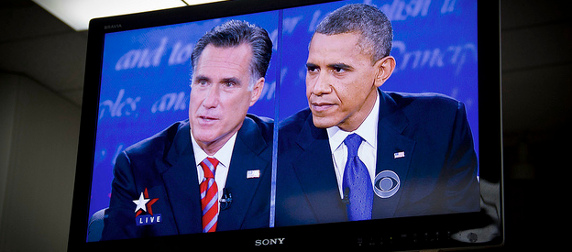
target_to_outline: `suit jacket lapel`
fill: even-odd
[[[293,163],[293,168],[304,192],[307,198],[318,223],[335,222],[347,219],[346,207],[341,201],[336,180],[331,151],[329,145],[327,133],[325,129],[319,129],[314,127],[310,113],[302,130],[297,142],[302,151],[299,157],[296,157]]]
[[[377,160],[376,175],[382,171],[387,170],[395,172],[399,179],[399,188],[395,194],[388,198],[382,198],[376,195],[374,199],[372,218],[393,218],[401,197],[407,189],[406,179],[408,173],[415,142],[401,134],[408,124],[408,120],[401,110],[397,110],[395,101],[387,94],[380,92],[381,103],[379,115],[377,153]]]
[[[271,143],[267,143],[263,138],[260,129],[253,120],[247,117],[237,135],[225,187],[232,195],[232,205],[226,210],[220,212],[217,230],[236,230],[240,229],[250,206],[261,179],[263,179],[266,172],[270,172],[268,168],[271,161],[271,152],[266,148],[271,148]],[[260,178],[246,178],[248,170],[259,170],[261,175]],[[268,153],[268,159],[265,159],[259,155],[266,150]]]
[[[190,137],[190,128],[188,123],[179,127],[175,137],[165,159],[168,164],[167,166],[161,166],[163,169],[162,173],[165,186],[178,230],[180,234],[194,233],[198,233],[202,232],[200,193],[197,174],[195,168],[196,165],[192,148]]]

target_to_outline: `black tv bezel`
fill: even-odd
[[[496,222],[499,229],[499,236],[489,243],[464,243],[449,239],[452,232],[480,227],[485,223],[495,222],[483,213],[472,213],[398,218],[360,222],[351,222],[219,232],[210,234],[195,234],[110,241],[86,242],[95,144],[103,55],[104,38],[107,33],[188,22],[289,8],[328,2],[333,0],[280,0],[276,1],[254,0],[221,2],[113,17],[93,19],[89,27],[81,123],[72,209],[68,251],[99,251],[110,248],[114,249],[177,250],[185,250],[211,242],[218,248],[238,249],[243,248],[309,248],[378,247],[388,250],[414,250],[440,248],[461,248],[504,245],[504,231],[501,102],[500,23],[500,1],[478,1],[478,54],[479,104],[480,178],[499,185],[498,199],[500,210],[500,217]],[[277,238],[285,238],[283,244],[270,243]]]

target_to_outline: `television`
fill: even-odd
[[[264,248],[352,248],[371,247],[387,250],[458,249],[503,246],[504,230],[500,62],[500,3],[495,1],[456,0],[394,0],[334,1],[322,0],[300,1],[271,1],[242,0],[221,2],[128,15],[93,19],[89,27],[81,125],[68,251],[100,251],[104,249],[187,250],[193,247],[213,246],[217,249]],[[413,94],[447,97],[463,105],[474,151],[477,186],[470,209],[450,212],[425,210],[422,205],[411,204],[409,213],[357,221],[344,220],[296,222],[297,211],[302,211],[295,202],[290,209],[286,200],[280,198],[283,193],[282,171],[289,168],[281,163],[288,155],[279,150],[280,142],[287,136],[280,134],[282,125],[293,115],[309,106],[306,94],[309,46],[317,26],[327,14],[343,6],[356,3],[365,3],[382,11],[392,23],[393,35],[391,55],[395,60],[393,74],[379,89],[403,97]],[[193,72],[191,57],[198,40],[210,30],[231,20],[245,21],[265,29],[272,42],[272,55],[258,100],[248,109],[248,113],[273,121],[268,159],[270,168],[260,175],[260,170],[247,170],[246,179],[268,179],[262,192],[267,200],[259,218],[266,224],[256,227],[243,226],[210,233],[184,231],[184,224],[177,223],[172,231],[161,235],[145,231],[129,236],[105,237],[104,230],[115,210],[109,207],[113,196],[114,170],[125,150],[155,136],[175,123],[189,119]],[[169,215],[159,204],[167,199],[155,198],[154,182],[133,182],[146,184],[126,199],[128,224],[143,231],[168,225]],[[404,185],[407,175],[392,177],[391,173],[373,183],[383,183],[392,190],[403,191],[413,183],[424,184],[424,177]],[[232,195],[225,190],[219,206],[221,216],[227,207],[241,208],[239,188],[233,188]],[[171,210],[186,202],[175,193],[161,187],[170,194]],[[410,155],[409,150],[396,150],[392,157],[397,160]],[[287,215],[294,219],[294,224],[288,225],[282,218]],[[415,170],[424,169],[423,164],[416,163]],[[176,183],[197,183],[180,179]],[[235,202],[229,203],[229,196],[235,197]],[[373,198],[384,198],[376,192]],[[323,204],[324,210],[333,206]]]

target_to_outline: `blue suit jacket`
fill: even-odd
[[[110,204],[102,236],[102,240],[197,233],[202,232],[200,194],[195,161],[190,136],[190,128],[188,120],[176,123],[159,133],[128,148],[118,156],[115,167]],[[252,115],[248,115],[237,135],[225,188],[232,194],[232,202],[229,208],[220,212],[217,231],[269,227],[269,208],[273,122],[269,119],[262,119]],[[147,188],[149,199],[159,199],[150,206],[154,216],[161,215],[160,222],[149,225],[136,225],[135,209],[136,205],[133,201],[138,199]],[[247,178],[247,170],[260,170],[260,178]]]
[[[376,174],[384,170],[394,171],[400,178],[400,187],[396,194],[384,199],[374,195],[372,218],[376,219],[409,216],[479,211],[479,192],[477,178],[477,162],[472,139],[463,104],[452,99],[440,95],[387,93],[380,91],[380,105],[378,129],[377,163]],[[305,109],[282,122],[279,131],[278,163],[276,209],[276,226],[284,226],[347,221],[346,206],[340,198],[339,192],[326,130],[317,128],[313,125],[311,110]],[[403,153],[404,157],[394,157],[395,153]]]

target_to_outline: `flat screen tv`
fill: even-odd
[[[89,31],[81,127],[69,241],[69,251],[101,251],[105,249],[188,250],[197,247],[220,249],[263,248],[348,248],[371,247],[387,250],[410,250],[501,246],[504,242],[504,231],[499,16],[499,2],[470,0],[258,1],[231,1],[91,20]]]

